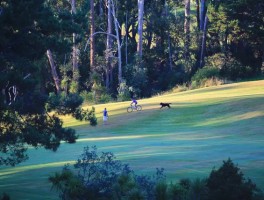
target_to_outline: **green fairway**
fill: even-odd
[[[213,167],[219,167],[223,160],[230,158],[241,168],[246,177],[250,177],[260,188],[264,189],[264,80],[231,84],[158,96],[148,99],[139,100],[138,104],[142,105],[143,111],[127,113],[126,109],[130,102],[104,104],[95,106],[98,124],[95,128],[84,122],[79,122],[70,117],[63,117],[64,125],[75,129],[79,136],[77,143],[73,144],[62,144],[56,153],[40,149],[29,149],[29,160],[15,167],[0,167],[0,193],[5,192],[9,194],[12,199],[28,200],[51,199],[58,199],[58,195],[51,189],[51,185],[48,181],[48,176],[61,169],[67,163],[74,163],[82,152],[84,147],[96,145],[99,151],[112,151],[118,159],[125,163],[129,163],[130,167],[138,173],[153,174],[157,168],[163,167],[168,180],[176,181],[182,178],[192,178],[208,176]],[[102,111],[106,106],[110,117],[107,125],[102,125]],[[159,102],[171,102],[171,109],[164,108],[160,109]]]

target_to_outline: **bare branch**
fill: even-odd
[[[31,76],[30,72],[29,74],[28,74],[24,77],[23,78],[24,80]]]
[[[106,33],[108,32],[104,32],[98,31],[100,32],[95,32],[94,34],[90,35],[89,39],[88,39],[86,44],[85,47],[84,51],[86,51],[86,49],[89,43],[91,37],[93,37],[95,35],[99,34],[103,34],[111,36],[115,38],[116,40],[117,38],[117,36],[112,34]]]

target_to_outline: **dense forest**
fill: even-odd
[[[188,0],[153,0],[149,1],[139,0],[89,0],[1,0],[0,7],[0,64],[1,68],[0,85],[1,90],[0,101],[0,136],[1,142],[0,151],[4,153],[0,160],[0,164],[14,165],[27,159],[25,143],[36,147],[43,146],[48,149],[56,150],[62,140],[72,143],[77,138],[73,129],[64,129],[57,114],[70,114],[77,119],[90,121],[91,126],[97,124],[94,110],[84,110],[80,107],[84,100],[92,103],[127,100],[133,97],[139,98],[148,97],[170,89],[178,85],[197,87],[203,85],[206,80],[225,82],[259,77],[263,75],[264,67],[264,29],[263,25],[264,13],[264,2],[260,0],[198,0],[194,1]],[[50,111],[54,111],[51,116]]]

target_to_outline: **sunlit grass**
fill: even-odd
[[[14,168],[4,167],[0,168],[0,190],[11,194],[12,199],[57,199],[57,194],[50,191],[51,186],[47,180],[48,176],[58,171],[67,163],[74,163],[82,152],[84,147],[96,145],[99,151],[110,151],[114,153],[117,159],[129,164],[137,173],[154,174],[157,167],[163,167],[169,181],[176,181],[182,178],[206,177],[214,166],[220,166],[224,160],[230,157],[243,171],[246,176],[250,178],[260,186],[264,188],[264,156],[263,152],[264,146],[264,80],[211,87],[158,96],[148,99],[139,99],[139,103],[144,109],[139,112],[126,113],[126,108],[130,105],[130,101],[96,105],[95,106],[98,123],[97,127],[92,127],[86,122],[80,122],[69,116],[62,117],[65,127],[75,128],[79,138],[75,144],[63,143],[56,153],[40,149],[29,149],[30,160]],[[110,117],[107,125],[102,125],[102,110],[107,107]],[[159,102],[171,102],[172,109],[160,109]],[[91,109],[90,105],[83,108]]]

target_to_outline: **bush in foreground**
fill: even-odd
[[[218,169],[213,169],[208,178],[191,180],[187,179],[180,180],[179,183],[166,183],[166,179],[162,169],[157,169],[156,174],[152,176],[142,175],[137,175],[131,170],[127,164],[123,164],[114,157],[113,153],[109,152],[104,152],[99,155],[95,146],[91,148],[85,147],[83,153],[72,168],[68,165],[61,171],[48,179],[53,184],[53,188],[57,189],[60,194],[60,198],[66,200],[70,199],[87,200],[175,200],[260,200],[264,200],[264,195],[250,179],[245,179],[243,174],[238,167],[234,165],[231,159],[224,161],[222,166]]]

